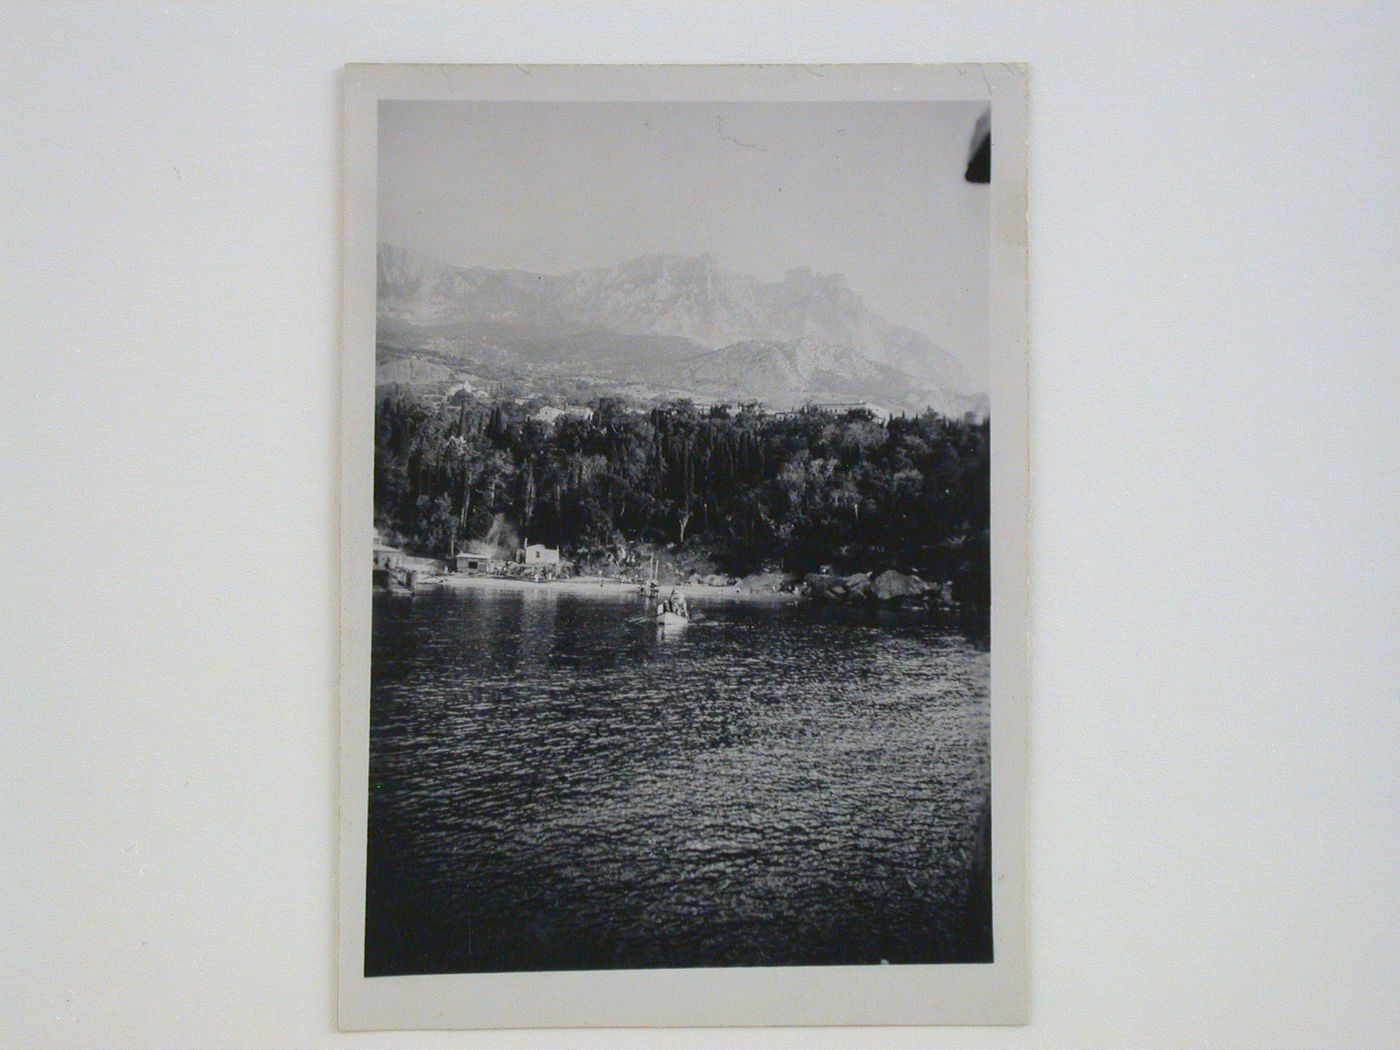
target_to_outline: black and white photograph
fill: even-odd
[[[1,527],[9,571],[0,595],[0,1049],[475,1050],[996,1050],[1400,1047],[1400,440],[1400,4],[1392,2],[683,2],[11,0],[0,62]]]
[[[993,354],[1020,345],[994,324],[993,191],[1002,172],[992,99],[865,93],[862,97],[654,98],[381,97],[374,102],[373,304],[373,348],[372,463],[357,592],[368,609],[368,713],[365,746],[362,939],[348,965],[366,982],[427,976],[714,970],[994,967],[998,909],[1020,906],[994,893],[993,661],[1018,640],[993,628],[993,441],[1003,408],[1020,434],[1024,405],[996,399]],[[347,368],[368,366],[366,348],[347,346]]]

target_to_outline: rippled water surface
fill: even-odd
[[[375,595],[366,965],[367,975],[550,969],[975,961],[989,959],[985,818],[988,723],[986,653],[904,615],[723,600],[695,602],[709,620],[676,630],[628,622],[644,611],[639,597],[536,590],[449,590],[411,598]]]

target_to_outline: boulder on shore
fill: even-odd
[[[732,578],[718,574],[711,574],[703,577],[702,582],[706,585],[712,587],[723,587],[732,585],[735,581]]]
[[[842,581],[849,599],[870,599],[873,595],[873,588],[869,572],[864,572],[849,575]]]
[[[804,579],[804,583],[808,591],[815,594],[824,593],[842,581],[840,577],[834,575],[819,573],[808,573]]]
[[[888,601],[900,598],[920,596],[928,590],[928,586],[918,576],[906,575],[891,569],[880,574],[871,585],[871,592],[880,601]]]
[[[779,572],[752,573],[739,580],[737,585],[741,591],[748,593],[777,593],[782,590],[787,581],[785,576]]]

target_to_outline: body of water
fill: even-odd
[[[769,602],[695,601],[706,621],[669,630],[631,621],[647,610],[640,597],[540,589],[446,590],[410,598],[377,594],[374,599],[366,948],[366,975],[618,968],[990,961],[990,892],[987,858],[988,654],[910,615]]]

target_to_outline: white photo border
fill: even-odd
[[[951,65],[520,66],[508,65],[349,65],[344,72],[344,167],[340,553],[341,559],[338,1017],[343,1030],[604,1027],[959,1025],[1023,1024],[1028,1018],[1028,986],[1025,934],[1026,731],[1029,696],[1029,459],[1027,295],[1026,66],[1014,64]],[[382,100],[727,101],[982,100],[991,103],[994,143],[991,191],[991,279],[992,561],[991,735],[994,963],[964,964],[626,970],[364,977],[364,950],[370,701],[372,506],[376,300],[378,102]]]

